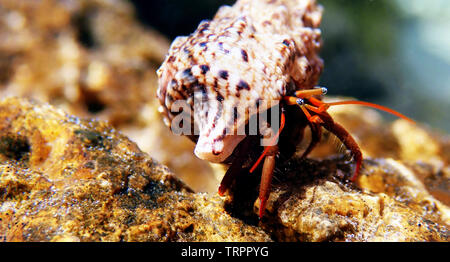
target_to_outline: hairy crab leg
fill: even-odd
[[[319,105],[316,107],[306,104],[304,100],[300,98],[292,97],[286,97],[285,99],[289,105],[297,104],[301,108],[312,125],[322,126],[338,137],[351,152],[356,162],[355,170],[351,180],[355,181],[359,173],[362,163],[363,158],[362,153],[358,145],[352,136],[339,124],[335,122],[332,118],[326,111],[329,105],[321,101],[312,97],[307,100],[309,101],[313,100],[312,104]],[[317,114],[312,116],[309,112],[308,109]]]
[[[345,146],[350,150],[356,162],[355,170],[353,176],[351,177],[351,181],[355,181],[359,173],[362,164],[363,156],[361,151],[358,145],[352,136],[346,131],[344,127],[334,121],[330,115],[326,112],[322,112],[320,115],[323,122],[321,125],[322,126],[335,135],[338,139],[342,141]]]
[[[296,103],[300,106],[310,122],[313,123],[319,123],[332,133],[337,136],[352,153],[356,162],[355,173],[350,180],[355,181],[359,173],[362,163],[363,155],[358,145],[354,139],[340,124],[336,123],[326,111],[330,106],[343,105],[361,105],[370,107],[387,112],[410,122],[415,123],[413,120],[398,112],[392,109],[376,104],[363,101],[356,101],[356,100],[332,102],[329,103],[323,102],[318,99],[311,96],[307,98],[309,103],[314,105],[305,104],[303,101],[296,100]],[[311,116],[308,111],[310,110],[318,115]],[[291,97],[290,101],[291,105],[293,101]],[[319,120],[313,117],[319,117]]]
[[[360,171],[362,163],[363,157],[362,153],[358,145],[352,136],[340,124],[336,123],[326,111],[330,106],[354,104],[355,105],[362,105],[372,107],[387,112],[414,123],[415,122],[397,111],[379,105],[362,101],[347,101],[327,103],[321,101],[313,96],[326,94],[327,88],[315,88],[317,89],[303,90],[296,91],[295,96],[286,96],[284,99],[287,105],[298,105],[304,113],[308,120],[312,132],[312,136],[310,144],[303,154],[302,158],[307,156],[317,144],[320,140],[321,136],[321,125],[335,135],[351,152],[356,162],[355,171],[350,181],[355,181]],[[284,116],[282,112],[282,119],[279,130],[272,141],[271,146],[267,146],[259,158],[249,171],[252,173],[264,158],[264,165],[261,180],[259,197],[260,201],[260,210],[259,217],[262,218],[270,191],[270,186],[275,166],[276,155],[278,152],[278,146],[274,145],[274,141],[278,138],[284,126],[285,121]],[[303,98],[307,100],[311,104],[306,104]],[[308,110],[315,113],[313,116]]]

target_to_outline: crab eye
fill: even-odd
[[[313,89],[320,89],[322,94],[320,95],[324,95],[327,94],[328,89],[326,87],[322,87],[318,86],[320,87],[316,87]]]
[[[304,100],[300,98],[299,97],[296,101],[297,104],[301,106],[302,105],[304,105]]]

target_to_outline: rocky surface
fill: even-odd
[[[390,159],[365,159],[364,164],[364,169],[356,185],[344,178],[352,173],[348,163],[343,159],[330,159],[319,162],[310,160],[293,159],[283,167],[285,172],[277,177],[278,181],[274,183],[274,188],[269,200],[269,214],[260,225],[276,239],[280,241],[448,241],[448,228],[450,221],[450,208],[428,193],[425,186],[414,175],[413,169],[420,168],[427,170],[426,177],[439,183],[447,183],[447,193],[448,189],[449,169],[440,169],[428,164],[408,164]],[[258,201],[254,205],[258,208]]]
[[[408,143],[397,143],[397,137],[380,137],[375,129],[373,135],[363,133],[366,139],[374,141],[378,139],[378,148],[388,146],[383,144],[383,140],[392,141],[397,145],[393,151],[384,153],[395,155],[401,152],[410,152],[404,160],[387,157],[381,158],[365,157],[361,174],[355,183],[349,181],[354,165],[346,154],[333,154],[336,148],[330,140],[325,140],[314,153],[315,157],[308,159],[293,158],[287,162],[278,166],[272,184],[272,192],[269,198],[265,217],[260,222],[255,215],[259,213],[258,188],[258,177],[248,175],[243,171],[227,200],[227,209],[234,215],[250,223],[259,224],[275,241],[448,241],[450,220],[450,169],[447,158],[448,147],[447,138],[435,136],[419,125],[413,125],[401,119],[391,124],[378,123],[385,133],[394,135],[399,126],[408,131],[408,135],[416,138]],[[426,147],[439,149],[428,155],[429,160],[420,160],[421,150],[416,151],[416,155],[402,147],[415,148]],[[335,112],[336,119],[341,118],[342,122],[351,126],[352,121],[345,121],[344,116],[348,117],[356,111],[342,112]],[[351,120],[363,123],[367,109],[356,109],[360,116]],[[379,149],[371,149],[367,144],[361,143],[366,152],[374,152]],[[422,145],[422,140],[432,144]],[[318,157],[326,152],[327,156]]]
[[[267,241],[271,240],[260,228],[248,225],[226,213],[223,208],[223,200],[216,196],[209,196],[200,193],[196,194],[175,177],[167,168],[157,163],[146,154],[139,150],[135,144],[103,122],[81,120],[47,105],[36,105],[25,100],[11,98],[0,102],[0,240],[7,241]]]
[[[157,33],[136,23],[131,6],[123,1],[84,0],[80,1],[0,1],[0,97],[13,96],[32,98],[39,103],[13,97],[0,101],[0,239],[6,241],[448,241],[450,194],[450,138],[420,124],[414,125],[402,120],[387,122],[376,111],[356,106],[330,107],[330,114],[353,135],[361,147],[365,158],[362,173],[355,184],[346,180],[352,173],[353,163],[339,142],[326,131],[319,145],[306,161],[296,157],[277,167],[266,215],[262,220],[258,220],[258,171],[251,176],[244,169],[227,197],[216,196],[217,184],[225,169],[196,159],[192,153],[193,145],[187,138],[175,136],[164,126],[157,108],[155,71],[165,54],[169,42]],[[307,135],[297,151],[300,156],[309,140]],[[157,162],[168,165],[173,172]]]
[[[73,1],[56,0],[34,1],[20,1],[0,0],[0,97],[13,96],[32,98],[42,102],[47,102],[77,116],[95,118],[107,121],[135,141],[143,151],[150,153],[158,161],[167,165],[196,191],[215,191],[218,181],[211,171],[211,167],[207,163],[196,158],[192,153],[195,144],[183,137],[172,135],[165,126],[157,109],[159,104],[156,98],[157,81],[156,70],[164,59],[170,43],[166,38],[150,28],[145,28],[137,22],[132,5],[126,1],[87,0]],[[197,174],[203,177],[202,183],[198,183]],[[173,148],[168,151],[164,148]]]
[[[35,104],[22,99],[10,98],[0,102],[0,238],[5,241],[273,241],[448,241],[448,227],[450,223],[450,214],[448,206],[449,178],[450,174],[448,165],[438,165],[432,162],[409,162],[383,158],[376,159],[366,158],[363,171],[356,184],[348,181],[353,165],[346,158],[337,156],[319,160],[294,158],[278,167],[265,218],[258,220],[258,176],[242,174],[228,197],[222,198],[214,194],[194,193],[163,166],[157,163],[139,149],[135,144],[103,122],[80,120],[48,105]]]
[[[348,181],[354,167],[350,156],[342,152],[342,145],[326,133],[322,142],[306,161],[297,157],[278,167],[268,205],[268,215],[258,224],[275,239],[281,241],[448,241],[450,220],[450,176],[448,135],[443,135],[419,124],[412,124],[404,120],[385,122],[381,116],[373,110],[354,106],[330,109],[330,114],[355,136],[361,147],[365,158],[361,174],[355,183]],[[234,192],[247,192],[243,194],[235,193],[236,202],[257,198],[258,187],[251,190],[237,187]],[[259,201],[250,201],[240,206],[254,207],[254,213],[258,213]],[[300,145],[299,154],[303,151]]]

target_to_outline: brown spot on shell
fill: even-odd
[[[204,32],[205,31],[209,29],[210,23],[208,20],[204,20],[200,22],[200,27],[198,28],[198,32],[199,34],[203,34]]]
[[[201,72],[202,74],[206,74],[209,70],[209,66],[207,65],[200,65]]]
[[[224,98],[220,93],[217,93],[216,100],[217,98],[217,101],[221,102],[225,99]]]
[[[238,92],[239,91],[243,89],[249,90],[250,88],[247,82],[243,81],[245,80],[240,80],[236,87],[237,87]]]
[[[261,24],[264,26],[269,26],[273,24],[268,20],[265,21]]]
[[[248,62],[248,56],[247,52],[243,49],[241,49],[241,51],[242,57],[245,62]]]
[[[219,77],[223,78],[223,79],[227,80],[229,75],[228,71],[224,70],[220,70],[219,73]]]

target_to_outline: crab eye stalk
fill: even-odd
[[[319,87],[320,91],[321,89],[322,95],[323,95],[327,94],[328,90],[327,88],[323,87]]]

